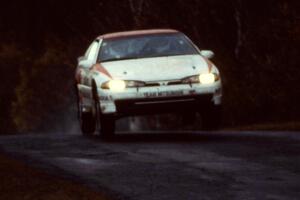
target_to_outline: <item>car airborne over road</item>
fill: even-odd
[[[114,134],[115,120],[121,117],[142,114],[153,114],[165,112],[175,112],[182,113],[186,116],[190,114],[200,113],[202,120],[203,129],[210,130],[217,128],[220,123],[220,116],[222,92],[220,75],[218,69],[209,59],[213,57],[213,52],[206,50],[200,50],[189,38],[179,31],[167,29],[159,29],[157,30],[147,30],[113,33],[100,36],[94,40],[84,55],[78,59],[78,64],[75,75],[77,86],[79,117],[83,134],[93,134],[97,126],[100,125],[100,131],[103,136],[109,136]]]

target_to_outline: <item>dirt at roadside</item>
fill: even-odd
[[[104,195],[98,192],[93,191],[90,189],[77,183],[76,183],[49,175],[39,170],[29,167],[25,164],[7,157],[6,155],[0,154],[0,200],[58,200],[109,200]]]

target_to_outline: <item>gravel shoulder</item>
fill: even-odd
[[[91,189],[77,182],[72,181],[64,179],[58,176],[55,176],[45,173],[45,170],[37,169],[17,160],[13,159],[2,153],[0,153],[0,175],[1,179],[0,188],[0,200],[21,200],[19,199],[29,200],[33,199],[40,200],[107,200],[109,199],[99,192],[92,191]]]

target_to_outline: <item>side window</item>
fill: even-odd
[[[92,43],[87,52],[86,58],[89,60],[94,60],[92,59],[96,58],[97,51],[98,47],[98,43],[99,45],[98,41],[96,41]]]

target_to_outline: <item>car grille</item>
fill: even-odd
[[[181,80],[179,81],[172,81],[168,82],[168,85],[178,85],[183,84]]]
[[[152,83],[149,82],[145,84],[145,87],[153,87],[160,86],[160,83],[156,82],[158,83],[153,82],[155,83],[151,82]]]
[[[168,80],[170,81],[166,81],[152,82],[146,82],[145,87],[155,87],[159,86],[172,85],[178,85],[183,84],[181,80]]]

